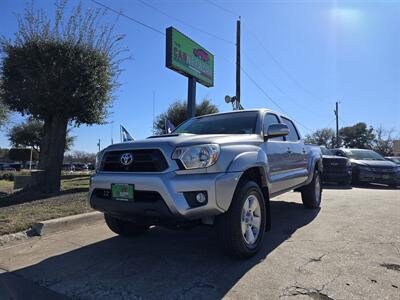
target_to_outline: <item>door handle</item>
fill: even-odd
[[[287,148],[287,152],[288,154],[292,153],[291,149],[289,148]]]
[[[304,149],[302,149],[302,153],[305,154],[306,154],[306,150]]]

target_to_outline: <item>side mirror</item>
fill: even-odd
[[[287,136],[289,133],[289,129],[287,125],[286,124],[282,124],[276,123],[278,124],[271,124],[264,133],[264,140],[275,137]]]

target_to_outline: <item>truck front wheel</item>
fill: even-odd
[[[319,171],[315,169],[314,174],[312,181],[308,184],[309,185],[303,187],[301,190],[301,194],[303,205],[307,208],[317,208],[320,206],[321,200],[322,191],[321,176]]]
[[[136,236],[144,233],[149,229],[149,225],[143,225],[132,222],[119,219],[108,214],[104,214],[105,221],[110,230],[111,230],[115,233],[122,236]]]
[[[220,239],[227,253],[239,258],[247,258],[252,256],[258,252],[261,247],[265,231],[266,221],[266,212],[265,201],[261,189],[255,182],[244,180],[239,183],[234,195],[231,205],[228,211],[217,218],[217,226]]]

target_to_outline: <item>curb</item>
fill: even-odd
[[[98,212],[91,212],[87,213],[69,216],[40,222],[33,225],[32,229],[37,235],[41,236],[62,231],[70,230],[78,228],[84,226],[88,226],[101,221],[104,221],[104,217],[102,213]]]

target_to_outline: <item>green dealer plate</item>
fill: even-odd
[[[132,184],[112,184],[111,186],[112,198],[116,200],[129,201],[133,201],[134,197],[134,185]]]

